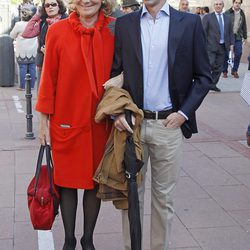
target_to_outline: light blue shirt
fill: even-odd
[[[173,108],[172,107],[169,91],[168,61],[168,41],[169,27],[170,15],[169,6],[167,2],[166,2],[158,13],[155,19],[151,16],[143,4],[140,26],[141,24],[141,40],[142,44],[143,64],[143,73],[144,95],[144,110],[157,111]]]

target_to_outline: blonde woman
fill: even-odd
[[[83,250],[94,250],[93,237],[94,230],[100,207],[100,201],[96,196],[96,186],[92,178],[95,171],[103,155],[104,149],[110,130],[109,122],[95,123],[94,118],[97,105],[103,93],[103,83],[109,79],[112,64],[114,47],[114,19],[106,15],[113,7],[107,2],[101,2],[101,0],[76,0],[71,3],[73,10],[69,17],[54,24],[49,28],[46,39],[46,50],[36,108],[41,114],[39,136],[42,144],[50,140],[51,144],[54,163],[54,181],[60,188],[61,199],[60,206],[65,232],[65,239],[63,250],[74,250],[76,245],[75,230],[76,212],[78,200],[77,189],[84,189],[83,204],[84,221],[81,245]]]

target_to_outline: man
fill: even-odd
[[[233,31],[235,40],[234,49],[234,61],[233,66],[231,72],[234,78],[239,78],[238,71],[239,66],[242,54],[242,44],[245,44],[247,40],[247,31],[246,18],[244,13],[242,9],[241,8],[242,0],[233,0],[233,5],[230,9],[225,12],[225,15],[227,15],[230,17],[232,26],[233,26]],[[224,78],[227,78],[228,68],[228,63],[227,65],[228,57],[228,53],[226,53],[226,56],[224,64],[223,75]]]
[[[123,0],[122,3],[122,12],[125,14],[127,14],[135,11],[139,9],[140,5],[136,0]]]
[[[223,69],[224,62],[225,58],[225,53],[233,50],[234,39],[233,35],[232,28],[229,17],[221,13],[223,9],[224,5],[223,0],[215,0],[214,5],[214,12],[211,13],[204,16],[202,20],[203,27],[206,35],[207,41],[207,47],[209,59],[211,67],[214,87],[213,90],[216,91],[221,91],[216,85],[218,82]]]
[[[187,0],[180,0],[179,5],[179,11],[184,12],[189,12],[189,1]]]
[[[174,214],[172,196],[179,174],[180,167],[179,165],[183,135],[188,138],[197,131],[195,112],[210,89],[212,81],[209,62],[206,50],[204,33],[199,16],[177,11],[168,5],[167,0],[145,0],[142,9],[117,19],[115,33],[115,53],[111,76],[113,77],[124,71],[124,81],[123,88],[129,92],[135,104],[144,111],[144,118],[141,129],[141,140],[144,150],[144,166],[142,170],[143,181],[139,188],[140,211],[142,220],[147,164],[150,156],[151,176],[151,250],[167,250],[168,246],[171,222]],[[126,250],[130,249],[127,211],[122,211],[124,243]],[[115,118],[115,125],[118,130],[131,130],[124,117],[123,113]],[[143,249],[150,248],[146,245]]]
[[[207,6],[203,7],[202,8],[202,13],[200,15],[201,19],[203,19],[203,17],[209,13],[209,7]]]

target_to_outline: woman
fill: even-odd
[[[16,40],[16,51],[15,49],[16,60],[19,66],[19,74],[20,82],[19,86],[16,90],[25,90],[25,77],[27,73],[29,73],[31,77],[31,87],[33,90],[35,83],[36,73],[35,60],[37,48],[37,40],[36,38],[26,39],[22,37],[22,34],[29,20],[31,19],[32,15],[32,10],[26,8],[22,8],[21,11],[21,20],[22,21],[16,22],[14,27],[10,33],[10,37]]]
[[[25,38],[29,38],[38,37],[38,46],[36,59],[37,73],[37,89],[38,91],[43,62],[45,49],[45,40],[47,31],[49,26],[58,21],[67,17],[66,12],[66,8],[64,4],[63,0],[44,0],[42,6],[37,8],[37,12],[32,18],[29,22],[24,31],[22,35]]]
[[[105,15],[113,7],[107,2],[101,2],[101,0],[76,0],[72,3],[74,10],[68,18],[56,23],[49,28],[46,39],[46,51],[36,109],[41,113],[39,136],[42,144],[49,140],[49,129],[54,163],[54,181],[60,187],[61,201],[60,206],[65,232],[65,241],[63,249],[75,249],[76,242],[75,233],[75,224],[77,204],[77,189],[85,189],[83,200],[84,222],[84,232],[80,242],[84,250],[95,250],[93,243],[93,233],[100,207],[100,201],[96,196],[96,187],[92,179],[94,173],[102,157],[110,130],[109,121],[99,124],[95,123],[94,118],[97,105],[103,93],[103,83],[109,79],[113,56],[114,44],[114,19]]]

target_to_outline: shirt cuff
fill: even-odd
[[[180,110],[177,112],[182,115],[182,117],[183,115],[185,119],[188,120],[189,120],[187,116]]]

